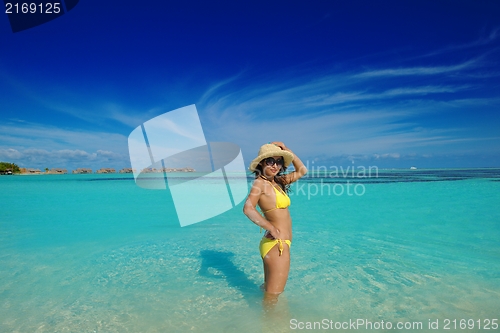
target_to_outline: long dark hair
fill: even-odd
[[[278,172],[274,177],[274,180],[280,187],[285,193],[289,193],[290,189],[290,184],[286,182],[285,177],[285,173],[287,168],[283,165]],[[255,167],[254,175],[255,173],[255,178],[257,178],[261,176],[267,179],[268,178],[263,175],[264,173],[262,169],[261,162]]]

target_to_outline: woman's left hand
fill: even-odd
[[[273,144],[279,147],[283,150],[289,151],[289,150],[285,145],[283,142],[271,142],[271,144]]]

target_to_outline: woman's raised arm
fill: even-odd
[[[293,153],[294,152],[287,147],[286,147],[284,143],[282,142],[272,142],[272,144],[274,144],[279,147],[283,150],[287,151],[293,154],[294,157],[292,163],[295,169],[295,171],[290,173],[285,176],[285,179],[288,184],[292,183],[298,180],[304,176],[307,172],[308,171],[305,165],[304,164],[297,155]]]

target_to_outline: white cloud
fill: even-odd
[[[0,125],[0,160],[12,162],[25,167],[49,168],[58,167],[74,168],[91,166],[95,168],[108,167],[122,168],[129,166],[127,142],[127,137],[119,134],[112,133],[62,129],[56,127],[26,122],[15,121],[4,125]]]
[[[44,149],[24,149],[0,148],[0,160],[3,161],[13,162],[22,167],[46,168],[52,168],[59,167],[66,168],[91,167],[95,168],[108,167],[112,167],[119,168],[128,166],[128,156],[108,151],[99,150],[94,152],[89,152],[76,149],[77,150],[66,149],[49,151]]]

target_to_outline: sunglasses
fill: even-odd
[[[283,158],[274,159],[273,157],[268,157],[270,158],[266,158],[264,161],[267,166],[274,166],[272,165],[277,164],[279,166],[283,166],[284,162]]]

